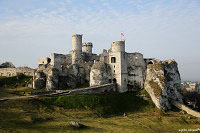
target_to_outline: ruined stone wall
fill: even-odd
[[[68,93],[71,94],[96,94],[103,93],[112,92],[116,91],[116,84],[110,83],[111,84],[107,84],[96,86],[90,87],[82,89],[77,89],[73,90],[70,92]]]
[[[51,63],[50,64],[55,68],[61,71],[62,69],[62,65],[63,67],[67,58],[67,56],[62,54],[52,53],[50,59],[51,57]]]
[[[96,54],[92,54],[90,55],[86,53],[83,53],[82,56],[81,60],[76,62],[78,63],[76,64],[87,63],[95,63],[95,62],[100,60],[100,56],[99,56]]]
[[[28,67],[19,67],[17,68],[0,68],[0,76],[3,76],[8,77],[15,76],[19,73],[23,73],[25,75],[29,76],[33,76],[34,74],[34,72],[35,70]]]
[[[129,90],[140,88],[143,88],[144,84],[145,74],[146,66],[145,62],[143,58],[143,55],[139,53],[127,53],[128,59],[128,84]]]
[[[101,53],[100,56],[100,61],[106,63],[108,63],[109,54],[108,54],[107,50],[103,49],[102,55]]]
[[[39,58],[38,61],[39,66],[40,65],[44,65],[49,63],[50,62],[50,58],[44,57],[46,58]]]
[[[64,62],[64,66],[68,66],[72,64],[72,58],[71,54],[67,54],[66,57],[65,61]]]
[[[83,43],[82,50],[82,52],[88,54],[88,55],[92,55],[92,50],[93,46],[91,42],[87,42],[89,43]]]

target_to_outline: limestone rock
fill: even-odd
[[[97,62],[92,66],[90,74],[90,86],[95,86],[102,85],[108,83],[109,83],[109,81],[111,78],[111,69],[109,65],[103,62]]]
[[[47,90],[52,90],[57,89],[58,85],[58,77],[59,79],[58,75],[59,71],[57,69],[53,68],[54,69],[49,69],[47,79],[46,86]]]
[[[71,121],[70,123],[70,127],[71,126],[75,128],[84,128],[85,126],[84,125],[79,123],[75,121]]]
[[[171,108],[171,104],[170,101],[171,99],[176,100],[180,102],[182,102],[182,98],[180,85],[181,81],[180,76],[177,65],[178,64],[174,61],[176,60],[167,60],[163,61],[163,62],[159,60],[153,59],[147,66],[146,79],[144,85],[144,87],[147,91],[151,97],[152,101],[155,103],[156,107],[162,110],[166,110]]]

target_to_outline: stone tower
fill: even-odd
[[[115,41],[117,42],[113,42],[111,48],[109,52],[109,64],[110,64],[113,76],[113,82],[116,82],[118,86],[118,91],[120,92],[124,92],[128,91],[127,84],[127,55],[125,51],[125,41]]]
[[[92,55],[92,52],[93,44],[90,42],[86,43],[83,43],[82,50],[82,52],[88,54],[88,55]]]
[[[78,34],[76,34],[72,36],[72,64],[76,64],[77,62],[81,60],[82,52],[82,35]]]

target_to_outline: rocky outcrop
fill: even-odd
[[[57,69],[53,68],[51,69],[50,70],[49,68],[47,77],[46,88],[47,90],[51,90],[58,89],[58,81],[59,75],[58,77],[59,71]]]
[[[177,65],[178,64],[174,61],[176,60],[168,60],[162,61],[154,59],[155,60],[151,60],[147,66],[146,77],[144,85],[144,87],[151,97],[152,101],[155,103],[156,107],[162,110],[166,110],[171,108],[171,99],[178,101],[182,103],[182,98],[180,85],[181,81],[180,76]]]
[[[109,65],[103,62],[97,62],[92,66],[90,74],[90,86],[96,86],[106,84],[110,82],[109,80],[111,79],[111,69]]]
[[[71,126],[78,129],[83,128],[87,127],[86,126],[75,121],[72,121],[68,124]]]

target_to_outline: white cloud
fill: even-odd
[[[80,33],[84,34],[84,41],[92,41],[94,44],[94,51],[100,53],[103,47],[108,49],[112,41],[120,40],[120,31],[126,32],[126,46],[128,52],[133,52],[135,51],[143,53],[145,57],[168,58],[176,58],[181,64],[181,71],[184,78],[198,78],[192,74],[195,74],[197,70],[200,74],[196,67],[189,75],[184,71],[191,66],[187,64],[188,60],[186,59],[190,58],[194,61],[199,59],[200,55],[196,54],[199,50],[198,42],[200,42],[198,35],[200,34],[200,8],[192,2],[187,3],[184,8],[182,3],[179,1],[170,5],[166,6],[159,2],[149,3],[140,3],[140,1],[136,2],[129,1],[128,5],[132,5],[136,10],[127,10],[123,11],[119,10],[110,4],[109,1],[102,0],[102,5],[108,8],[98,8],[98,10],[91,7],[85,7],[82,9],[74,5],[70,9],[65,7],[65,5],[73,3],[73,1],[61,2],[59,3],[60,7],[49,11],[48,7],[34,9],[29,12],[23,12],[23,15],[19,16],[13,16],[9,13],[6,17],[5,21],[0,21],[0,54],[2,58],[9,59],[11,54],[16,56],[11,58],[14,63],[21,65],[24,63],[36,66],[36,61],[39,56],[47,56],[52,52],[68,53],[71,48],[71,35],[75,33]],[[23,57],[23,51],[28,51],[30,52],[24,52],[29,56]],[[17,57],[22,58],[23,62],[18,62]],[[9,49],[11,53],[5,52]],[[34,61],[30,60],[31,55]]]

